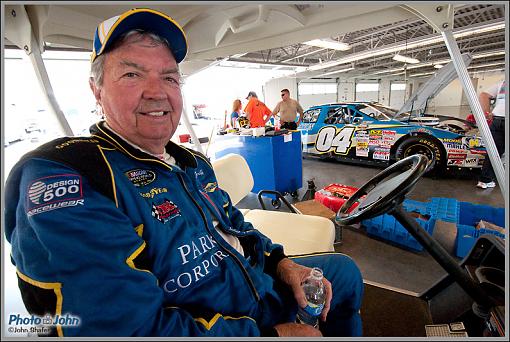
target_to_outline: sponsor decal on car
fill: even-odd
[[[465,154],[467,151],[464,149],[447,149],[448,154]]]
[[[487,151],[485,150],[471,149],[468,151],[472,154],[478,154],[483,155],[487,154]]]
[[[447,165],[463,165],[464,160],[460,159],[450,159],[447,161]]]
[[[159,221],[164,224],[170,220],[178,216],[181,216],[179,208],[171,201],[165,198],[162,203],[152,203],[152,216]]]
[[[439,139],[446,143],[450,143],[463,144],[462,139],[458,138],[454,139],[448,138],[441,138]]]
[[[464,160],[464,166],[468,167],[477,166],[478,164],[478,158],[468,158]]]
[[[30,216],[66,207],[70,207],[84,204],[81,176],[77,174],[60,174],[37,179],[30,184],[27,190],[27,215]]]
[[[126,172],[125,173],[125,174],[130,181],[137,187],[145,186],[151,183],[156,179],[156,175],[154,171],[143,169],[134,169]]]
[[[447,150],[452,149],[464,149],[464,146],[462,144],[458,143],[452,143],[446,142],[448,143],[443,143],[443,144]]]
[[[467,154],[463,153],[465,154],[448,154],[448,159],[462,159],[462,160],[466,159],[467,155]]]
[[[390,149],[382,148],[376,148],[373,154],[373,159],[382,160],[389,160],[390,156]]]

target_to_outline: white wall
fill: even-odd
[[[273,108],[280,99],[280,90],[287,87],[291,92],[291,97],[297,98],[300,103],[305,110],[313,105],[349,101],[378,101],[391,107],[398,109],[428,78],[412,78],[407,81],[406,91],[391,91],[391,80],[384,78],[380,80],[379,92],[365,92],[355,95],[355,79],[338,79],[338,83],[337,94],[326,94],[304,95],[300,94],[296,97],[298,84],[298,80],[294,78],[281,78],[270,80],[264,87],[267,107]],[[432,113],[458,116],[463,118],[471,111],[464,95],[462,85],[460,81],[456,79],[447,86],[429,102],[428,108],[427,112]],[[496,72],[489,72],[475,73],[471,75],[473,83],[478,95],[486,88],[505,78],[503,70]],[[335,82],[335,80],[328,81],[306,80],[309,82],[319,82],[328,83]],[[365,82],[364,80],[358,79],[357,82]],[[367,82],[374,81],[369,79]]]
[[[355,81],[353,80],[340,80],[338,84],[338,100],[339,102],[350,101],[354,101],[355,87]]]
[[[389,106],[390,98],[390,86],[391,84],[390,79],[386,78],[380,80],[379,85],[379,102],[384,105]]]
[[[306,110],[312,106],[317,105],[332,103],[336,103],[337,101],[336,96],[338,95],[334,94],[316,94],[312,95],[300,95],[299,97],[299,101],[304,110]]]
[[[281,102],[281,89],[289,89],[290,93],[290,97],[294,99],[298,99],[297,81],[296,78],[276,78],[268,81],[263,88],[264,92],[265,103],[272,111],[280,100]]]

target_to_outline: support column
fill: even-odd
[[[8,39],[26,52],[31,62],[44,95],[47,100],[49,108],[55,115],[59,123],[64,134],[70,136],[74,135],[72,130],[64,114],[61,109],[55,96],[41,55],[42,51],[33,32],[31,23],[23,5],[12,5],[5,7],[6,17],[5,34]]]
[[[461,57],[460,51],[452,32],[454,12],[453,5],[442,4],[438,5],[422,4],[414,4],[410,5],[402,5],[401,7],[413,13],[426,21],[432,26],[434,30],[441,33],[453,62],[459,78],[461,82],[472,112],[473,113],[481,135],[485,145],[501,191],[502,196],[506,199],[508,196],[506,192],[506,183],[504,167],[496,147],[477,95]]]

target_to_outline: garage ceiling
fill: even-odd
[[[347,51],[342,51],[311,46],[302,43],[252,52],[237,58],[229,58],[230,61],[275,64],[273,67],[263,66],[267,68],[282,68],[297,71],[297,77],[332,78],[370,77],[377,78],[391,76],[400,78],[404,75],[409,77],[432,74],[436,71],[435,64],[443,65],[451,59],[444,42],[428,23],[418,17],[350,32],[341,35],[321,38],[347,43],[351,48]],[[461,53],[470,52],[474,58],[469,67],[468,71],[484,71],[505,68],[505,9],[503,4],[482,4],[455,7],[453,31]],[[392,59],[396,53],[419,60],[417,64],[406,64]],[[298,72],[303,69],[315,66],[320,67],[321,63],[325,67],[314,71]],[[302,11],[311,5],[295,5]],[[338,64],[327,68],[328,63]],[[385,50],[397,50],[384,54]]]

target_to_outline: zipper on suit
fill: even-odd
[[[252,280],[247,271],[238,257],[231,252],[218,241],[216,241],[219,247],[229,255],[233,258],[242,271],[243,274],[257,302],[260,301],[260,296],[254,285]],[[188,195],[192,200],[195,205],[198,209],[204,222],[206,229],[211,236],[213,235],[209,228],[205,214],[200,206],[191,194],[182,178],[182,175],[178,173],[178,177],[180,181]]]

